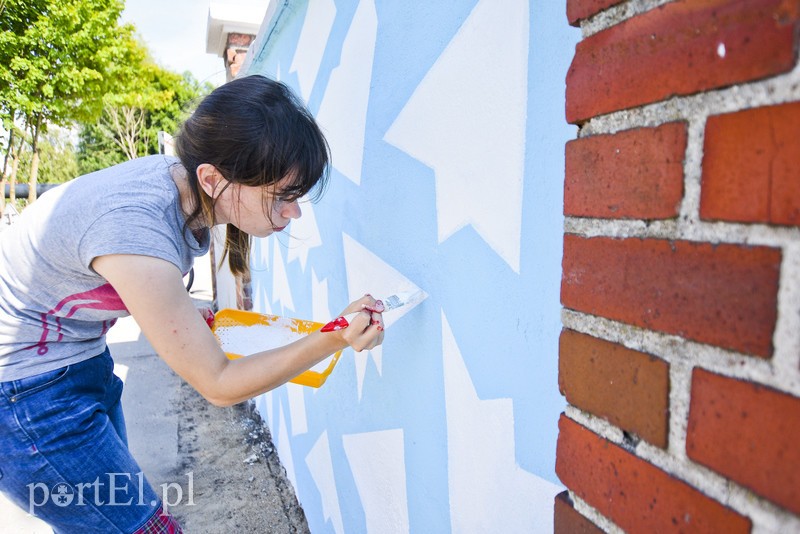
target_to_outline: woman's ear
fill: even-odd
[[[217,169],[212,164],[205,163],[198,166],[196,172],[199,185],[208,196],[215,199],[225,188],[227,181]]]

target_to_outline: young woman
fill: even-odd
[[[17,224],[0,234],[0,490],[20,506],[51,524],[56,532],[177,532],[181,529],[163,507],[128,450],[120,399],[123,383],[113,375],[113,362],[104,341],[106,332],[117,318],[131,313],[154,348],[172,369],[215,405],[229,406],[275,388],[341,348],[369,349],[383,342],[381,307],[370,295],[351,303],[342,313],[360,312],[346,329],[333,332],[316,332],[292,344],[230,362],[186,293],[182,279],[196,257],[208,251],[210,226],[227,224],[226,252],[233,273],[247,270],[250,236],[265,237],[284,228],[301,213],[297,200],[311,191],[321,194],[327,178],[328,146],[313,118],[285,86],[258,75],[234,80],[212,92],[185,123],[177,140],[178,159],[152,155],[84,176],[45,194],[25,211]]]

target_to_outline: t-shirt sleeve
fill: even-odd
[[[78,252],[81,263],[88,269],[94,258],[105,255],[118,254],[129,254],[151,256],[166,260],[181,268],[180,244],[175,241],[180,237],[175,235],[175,231],[165,220],[165,214],[145,206],[115,208],[102,215],[89,227],[79,243]]]

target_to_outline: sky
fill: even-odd
[[[213,54],[206,54],[206,41],[207,23],[210,0],[125,0],[126,7],[122,15],[122,21],[133,23],[137,28],[139,34],[148,47],[153,57],[161,66],[180,73],[189,70],[200,81],[210,81],[215,87],[225,82],[224,59]],[[266,5],[269,0],[215,0],[215,3],[241,5]]]

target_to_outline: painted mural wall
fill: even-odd
[[[306,101],[328,137],[333,156],[332,181],[319,204],[302,203],[303,215],[284,234],[256,241],[252,266],[253,311],[326,322],[364,292],[378,296],[419,287],[427,296],[418,306],[386,313],[386,341],[377,350],[359,353],[348,350],[320,390],[291,384],[257,398],[257,407],[266,421],[314,533],[451,532],[552,532],[553,496],[562,489],[554,473],[558,415],[565,405],[557,386],[564,143],[576,134],[564,121],[564,79],[579,32],[566,24],[563,3],[540,0],[465,0],[417,3],[364,0],[300,0],[276,3],[251,54],[248,74],[263,74],[286,82]],[[220,272],[217,284],[219,306],[235,306],[235,286],[228,273]]]

